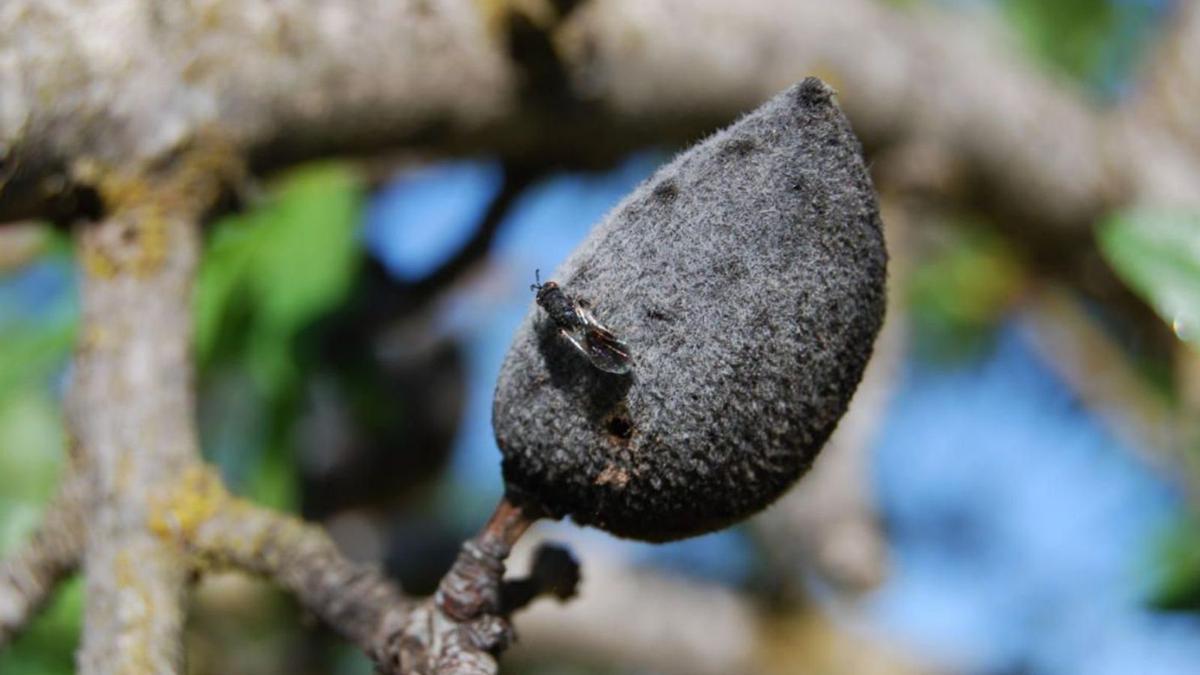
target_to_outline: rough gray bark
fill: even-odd
[[[344,557],[321,528],[229,496],[213,471],[196,466],[177,482],[172,497],[152,516],[152,530],[177,543],[208,566],[227,567],[266,577],[295,595],[300,604],[369,655],[383,673],[494,674],[498,666],[493,655],[507,647],[512,637],[507,616],[542,594],[553,594],[563,598],[572,594],[579,575],[572,561],[558,564],[554,574],[546,574],[547,565],[534,563],[531,577],[510,583],[521,586],[516,605],[502,606],[504,561],[513,543],[531,522],[503,502],[496,515],[478,536],[464,544],[462,555],[443,580],[438,594],[419,602],[407,597],[375,567],[353,563]]]
[[[46,200],[88,179],[80,174],[80,163],[90,160],[141,170],[202,139],[219,139],[247,154],[277,156],[278,160],[357,149],[380,149],[436,128],[461,133],[510,109],[511,73],[471,0],[393,0],[167,3],[145,0],[94,3],[75,0],[11,0],[0,6],[0,188],[0,216],[45,206]]]
[[[1092,218],[1114,204],[1135,200],[1194,202],[1200,163],[1146,115],[1108,115],[1069,86],[1038,71],[981,21],[926,10],[901,10],[868,0],[732,3],[721,0],[615,0],[586,3],[560,21],[543,21],[554,64],[521,64],[507,58],[503,36],[469,0],[225,2],[165,6],[148,0],[90,3],[73,0],[10,0],[0,10],[0,182],[0,220],[48,211],[47,199],[87,180],[76,167],[86,157],[148,165],[199,139],[217,138],[265,164],[327,152],[378,151],[404,142],[544,157],[606,155],[651,138],[686,138],[736,115],[807,74],[818,73],[840,90],[843,104],[867,145],[918,140],[947,148],[967,174],[965,184],[985,186],[984,200],[1049,238],[1086,239]],[[523,83],[561,86],[579,114],[550,114],[540,103],[521,98]]]
[[[198,212],[213,193],[210,176],[124,179],[110,176],[109,215],[103,222],[79,225],[78,238],[82,318],[68,403],[71,432],[82,451],[82,467],[91,483],[84,555],[87,600],[82,644],[77,658],[79,673],[102,675],[119,672],[182,673],[183,598],[190,565],[180,549],[153,533],[148,526],[155,502],[168,498],[178,476],[199,461],[194,415],[191,290],[198,254]]]
[[[1156,122],[1176,137],[1188,143],[1193,153],[1200,153],[1200,2],[1181,1],[1174,4],[1173,14],[1168,21],[1168,30],[1155,44],[1146,71],[1140,81],[1140,90],[1132,105],[1132,115]]]

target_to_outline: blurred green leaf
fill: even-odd
[[[56,482],[62,460],[63,437],[62,422],[57,403],[42,389],[30,387],[21,392],[0,400],[0,472],[3,501],[23,503],[32,506],[40,505],[47,498]],[[0,503],[0,515],[9,520],[11,514]],[[12,522],[7,519],[0,527],[0,531]]]
[[[75,578],[65,583],[55,594],[49,605],[33,621],[25,632],[18,636],[12,644],[0,651],[0,673],[7,675],[69,675],[75,671],[74,657],[79,638],[84,601],[83,583],[81,579]]]
[[[1160,609],[1175,610],[1200,610],[1200,523],[1190,519],[1178,523],[1163,539],[1156,556],[1158,570],[1150,600],[1152,605]]]
[[[350,287],[358,261],[357,225],[363,201],[362,186],[353,171],[341,165],[318,165],[297,171],[284,178],[270,202],[254,211],[225,219],[216,225],[204,259],[197,288],[197,347],[203,358],[211,356],[228,315],[244,304],[251,317],[249,329],[254,333],[287,338],[339,301]]]
[[[908,298],[920,338],[918,342],[929,355],[952,358],[969,356],[982,346],[1008,310],[1024,283],[1025,274],[1014,254],[998,235],[983,227],[960,224],[949,235],[953,238],[933,255],[922,262],[909,278]]]
[[[1096,74],[1105,63],[1106,54],[1121,25],[1119,9],[1107,0],[1004,0],[1003,7],[1008,17],[1038,57],[1081,79],[1086,79]]]
[[[1003,10],[1034,55],[1044,62],[1092,86],[1096,92],[1106,96],[1119,95],[1136,73],[1139,60],[1162,26],[1162,18],[1170,3],[1152,2],[1118,2],[1111,0],[1002,0]]]
[[[37,326],[23,325],[7,330],[0,330],[0,342],[4,347],[0,351],[0,401],[10,395],[20,395],[31,385],[42,383],[64,364],[74,340],[74,321]]]
[[[341,302],[350,291],[362,255],[357,232],[365,196],[358,175],[347,166],[326,163],[292,172],[277,184],[270,200],[255,210],[222,220],[214,227],[200,271],[196,293],[197,349],[203,373],[231,366],[248,374],[253,391],[240,397],[244,404],[259,408],[255,416],[266,420],[267,438],[242,439],[253,447],[218,447],[214,459],[238,456],[237,467],[221,465],[229,481],[263,504],[287,508],[295,488],[293,459],[284,452],[286,421],[292,413],[296,384],[301,375],[294,353],[297,336],[307,326]],[[226,438],[223,428],[210,436]]]
[[[1200,348],[1200,213],[1188,213],[1146,209],[1136,209],[1116,213],[1101,223],[1098,232],[1101,251],[1118,275],[1149,303],[1180,338]]]

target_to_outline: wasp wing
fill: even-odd
[[[599,369],[611,373],[622,374],[630,371],[632,362],[628,346],[605,328],[593,325],[586,329],[584,335],[584,344],[586,348],[586,354],[590,362]]]
[[[586,337],[583,340],[579,339],[569,331],[561,328],[558,333],[571,344],[573,348],[577,350],[581,354],[590,360],[591,356],[588,348],[585,344]]]
[[[627,373],[631,370],[632,362],[629,348],[598,320],[592,312],[590,303],[583,299],[575,300],[575,310],[577,316],[583,324],[583,351],[593,366],[606,372],[621,374]],[[578,342],[572,340],[576,347],[580,346]]]

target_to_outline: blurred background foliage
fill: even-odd
[[[531,300],[526,289],[536,267],[546,276],[603,213],[665,157],[656,153],[637,155],[607,172],[534,174],[487,159],[422,165],[381,181],[345,163],[314,164],[273,179],[249,209],[221,219],[209,229],[196,294],[202,445],[236,492],[325,521],[352,556],[380,560],[414,592],[429,592],[465,534],[480,522],[502,488],[489,424],[491,387],[512,330]],[[1200,645],[1200,526],[1189,490],[1200,476],[1156,473],[1063,378],[1028,338],[1024,313],[1049,281],[1037,277],[1018,241],[973,213],[950,213],[919,224],[908,270],[892,284],[911,335],[873,455],[873,484],[893,563],[888,579],[856,603],[853,624],[869,626],[949,671],[989,673],[1196,673]],[[29,532],[60,471],[64,446],[61,401],[77,313],[69,238],[46,226],[10,236],[0,268],[0,550],[8,550]],[[1200,214],[1133,210],[1108,214],[1097,226],[1104,260],[1187,346],[1172,354],[1125,354],[1151,396],[1163,391],[1183,420],[1196,395],[1187,381],[1161,377],[1167,362],[1200,349]],[[983,7],[1008,21],[1034,58],[1107,100],[1120,100],[1158,30],[1167,5],[1160,0],[940,0],[940,4]],[[286,598],[244,579],[208,583],[200,604],[218,603],[232,620],[215,620],[200,607],[193,621],[193,672],[369,672],[363,658],[299,619]],[[766,588],[762,555],[745,531],[738,530],[657,548],[591,536],[642,564],[754,594]],[[70,673],[83,595],[75,581],[0,660],[4,673]],[[569,664],[570,654],[551,662],[522,659],[520,673],[628,673],[605,663]],[[1180,424],[1187,452],[1200,453],[1199,424]],[[1112,322],[1111,313],[1080,300],[1087,311]]]
[[[223,468],[230,486],[261,502],[277,507],[297,507],[295,464],[288,451],[285,431],[298,406],[297,391],[306,374],[305,361],[296,357],[301,331],[342,303],[351,289],[363,253],[356,231],[361,219],[365,190],[361,180],[346,166],[324,165],[302,168],[280,178],[267,199],[253,210],[215,222],[203,256],[196,291],[196,351],[210,399],[224,414],[204,416],[215,438],[204,446],[208,455]],[[236,410],[221,401],[220,392],[237,390]]]

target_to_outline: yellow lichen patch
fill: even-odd
[[[154,204],[144,209],[145,213],[143,217],[137,221],[136,230],[136,236],[139,244],[138,253],[133,262],[134,273],[144,276],[151,274],[159,269],[166,257],[168,236],[166,218],[160,205]]]
[[[190,204],[192,209],[205,209],[216,199],[223,184],[235,183],[245,178],[246,168],[237,148],[220,134],[202,129],[196,132],[189,146],[174,162],[163,183],[164,198],[159,200],[160,204],[167,207],[183,207]]]
[[[160,537],[187,540],[192,538],[197,529],[213,516],[229,498],[218,476],[210,467],[194,466],[186,470],[178,482],[157,499],[152,500],[148,525],[151,531]]]
[[[116,275],[118,268],[117,262],[100,250],[91,247],[87,247],[82,250],[81,262],[85,273],[89,277],[100,279],[109,279]]]
[[[113,229],[120,234],[111,238],[98,237],[93,245],[84,249],[83,260],[86,273],[101,278],[108,278],[127,271],[143,276],[154,274],[166,260],[173,223],[193,222],[217,199],[223,184],[241,179],[244,174],[244,165],[235,147],[217,135],[200,131],[188,145],[160,162],[158,167],[117,168],[109,167],[92,158],[79,159],[72,167],[71,175],[74,182],[92,186],[100,198],[107,221],[120,221]]]
[[[99,170],[92,182],[103,203],[106,210],[115,213],[120,213],[150,203],[154,191],[146,178],[140,175],[114,170]]]

